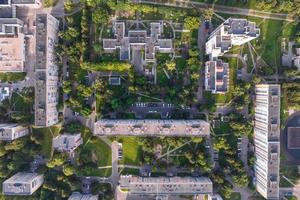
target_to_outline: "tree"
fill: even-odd
[[[234,174],[232,177],[233,180],[236,185],[240,187],[247,187],[249,184],[249,179],[246,173],[246,172],[243,171],[242,173]]]
[[[200,25],[200,21],[199,17],[195,17],[189,16],[185,18],[185,20],[184,25],[185,29],[191,30],[194,29],[198,29]]]
[[[107,12],[104,10],[106,9],[98,8],[92,13],[92,19],[95,24],[106,23],[108,20],[109,16]]]
[[[68,165],[64,165],[63,168],[63,172],[65,175],[66,176],[70,176],[74,174],[76,170],[75,170],[74,166],[73,166],[69,164]]]
[[[167,70],[172,71],[176,69],[176,63],[173,61],[167,61],[166,64]]]
[[[64,164],[66,160],[66,155],[62,153],[58,153],[54,154],[52,159],[49,161],[48,161],[46,165],[48,166],[46,167],[53,168],[57,166],[60,166]]]

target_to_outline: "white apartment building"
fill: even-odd
[[[216,57],[221,56],[232,48],[232,46],[245,44],[246,43],[260,36],[260,29],[256,27],[256,23],[248,21],[247,19],[241,19],[229,18],[215,30],[211,33],[206,44],[206,54],[210,56],[212,61]]]
[[[12,124],[0,124],[0,141],[12,141],[16,139],[24,136],[29,134],[29,130],[28,127],[20,126],[22,125]]]
[[[40,0],[0,0],[0,7],[4,7],[19,6],[24,6],[37,8],[41,7],[42,4]]]
[[[110,39],[103,39],[103,47],[105,51],[110,52],[117,50],[115,49],[120,49],[120,60],[129,60],[133,59],[131,48],[136,47],[141,48],[139,49],[144,49],[144,62],[155,62],[155,57],[156,51],[167,53],[171,53],[173,50],[172,43],[172,39],[165,39],[160,37],[163,31],[163,22],[150,22],[150,34],[146,29],[142,30],[130,30],[126,26],[124,21],[115,21],[114,24],[113,30],[116,38]]]
[[[146,136],[182,136],[180,137],[189,136],[202,137],[210,135],[210,124],[203,120],[150,120],[146,119],[142,120],[119,120],[101,119],[96,122],[94,128],[94,135],[104,135],[108,136],[117,135],[123,135]]]
[[[280,85],[273,85],[263,84],[261,85],[257,85],[255,89],[256,96],[255,105],[255,124],[254,131],[255,153],[256,158],[255,167],[255,171],[256,189],[264,198],[269,199],[279,199],[279,182],[280,178],[279,174],[280,154]]]
[[[25,42],[24,35],[22,31],[23,25],[24,27],[24,23],[22,20],[15,18],[0,18],[0,72],[23,72],[24,70],[25,54]]]
[[[59,23],[57,19],[52,16],[48,14],[36,14],[36,56],[35,77],[36,81],[35,90],[35,126],[47,127],[56,124],[58,121],[58,111],[56,107],[58,102],[58,66],[56,65],[55,48],[57,41],[57,35]]]
[[[78,192],[73,192],[72,195],[67,199],[70,200],[98,200],[98,195],[86,194],[82,194]]]
[[[131,194],[159,195],[168,194],[176,195],[180,195],[209,194],[213,194],[213,184],[211,180],[207,177],[141,177],[128,175],[126,176],[121,176],[119,181],[120,185],[119,185],[121,190],[124,190]]]
[[[30,195],[34,193],[43,183],[44,179],[43,175],[41,175],[34,173],[18,172],[18,173],[14,175],[10,178],[6,180],[2,183],[2,190],[4,195]]]
[[[83,139],[81,138],[81,134],[79,133],[77,134],[66,134],[60,135],[54,138],[52,144],[53,144],[53,148],[59,151],[64,151],[69,153],[73,153],[75,149],[83,143]]]
[[[223,93],[223,94],[227,92],[229,88],[229,64],[222,61],[223,60],[218,59],[217,61],[207,61],[205,64],[205,90],[210,91],[215,94],[218,93]]]

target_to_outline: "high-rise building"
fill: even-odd
[[[161,120],[157,119],[153,120],[148,119],[140,120],[119,120],[101,119],[95,122],[94,131],[94,135],[104,135],[108,136],[119,135],[124,135],[147,136],[178,136],[182,137],[187,136],[204,137],[210,135],[210,124],[203,120]]]
[[[279,199],[279,182],[280,146],[280,85],[273,85],[264,84],[260,85],[257,85],[255,89],[256,98],[255,103],[255,125],[254,130],[255,148],[255,152],[256,160],[254,170],[255,168],[256,187],[257,191],[266,199]]]
[[[146,195],[153,194],[158,195],[167,194],[178,195],[182,195],[187,194],[185,195],[193,194],[191,195],[200,194],[213,194],[213,184],[209,177],[205,177],[141,177],[129,175],[127,176],[121,176],[119,181],[120,185],[119,185],[121,190],[124,190],[131,194],[141,194]]]
[[[58,67],[56,64],[55,47],[57,43],[57,35],[59,23],[57,19],[52,16],[48,14],[36,14],[36,58],[35,77],[36,81],[35,90],[35,125],[45,127],[53,125],[58,122],[58,113],[57,109],[58,97]]]
[[[260,29],[255,26],[257,25],[253,22],[251,22],[246,19],[241,19],[229,18],[215,30],[211,33],[209,38],[206,44],[206,55],[210,55],[211,59],[221,56],[232,48],[232,46],[237,45],[241,45],[246,43],[260,36]]]

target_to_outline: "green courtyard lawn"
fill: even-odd
[[[102,168],[101,170],[101,167],[110,166],[112,165],[111,148],[111,147],[107,145],[104,141],[97,137],[92,137],[85,142],[82,147],[80,153],[81,154],[82,152],[89,153],[91,161],[89,162],[94,163],[98,166],[89,168],[89,170],[84,170],[84,175],[95,176],[110,176],[111,174],[111,168]],[[100,167],[100,169],[98,168],[96,167]]]
[[[117,140],[118,142],[122,143],[123,153],[123,158],[124,159],[120,160],[120,164],[140,166],[141,161],[142,157],[142,148],[138,143],[138,138],[133,136],[124,136],[122,137],[118,137]]]
[[[21,81],[25,79],[26,73],[22,72],[15,72],[11,73],[10,72],[6,73],[0,73],[0,82],[12,82]]]
[[[51,159],[52,155],[53,155],[52,142],[53,137],[58,136],[59,132],[60,132],[61,128],[60,126],[51,126],[53,127],[39,128],[32,128],[32,133],[31,137],[35,143],[40,145],[41,147],[41,154],[47,158]]]
[[[135,175],[139,176],[140,175],[139,171],[140,173],[139,169],[125,168],[120,168],[119,171],[122,175],[126,175],[130,174],[131,175]]]

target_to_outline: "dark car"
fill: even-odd
[[[208,34],[210,27],[210,21],[209,20],[205,20],[205,32],[207,32]]]

